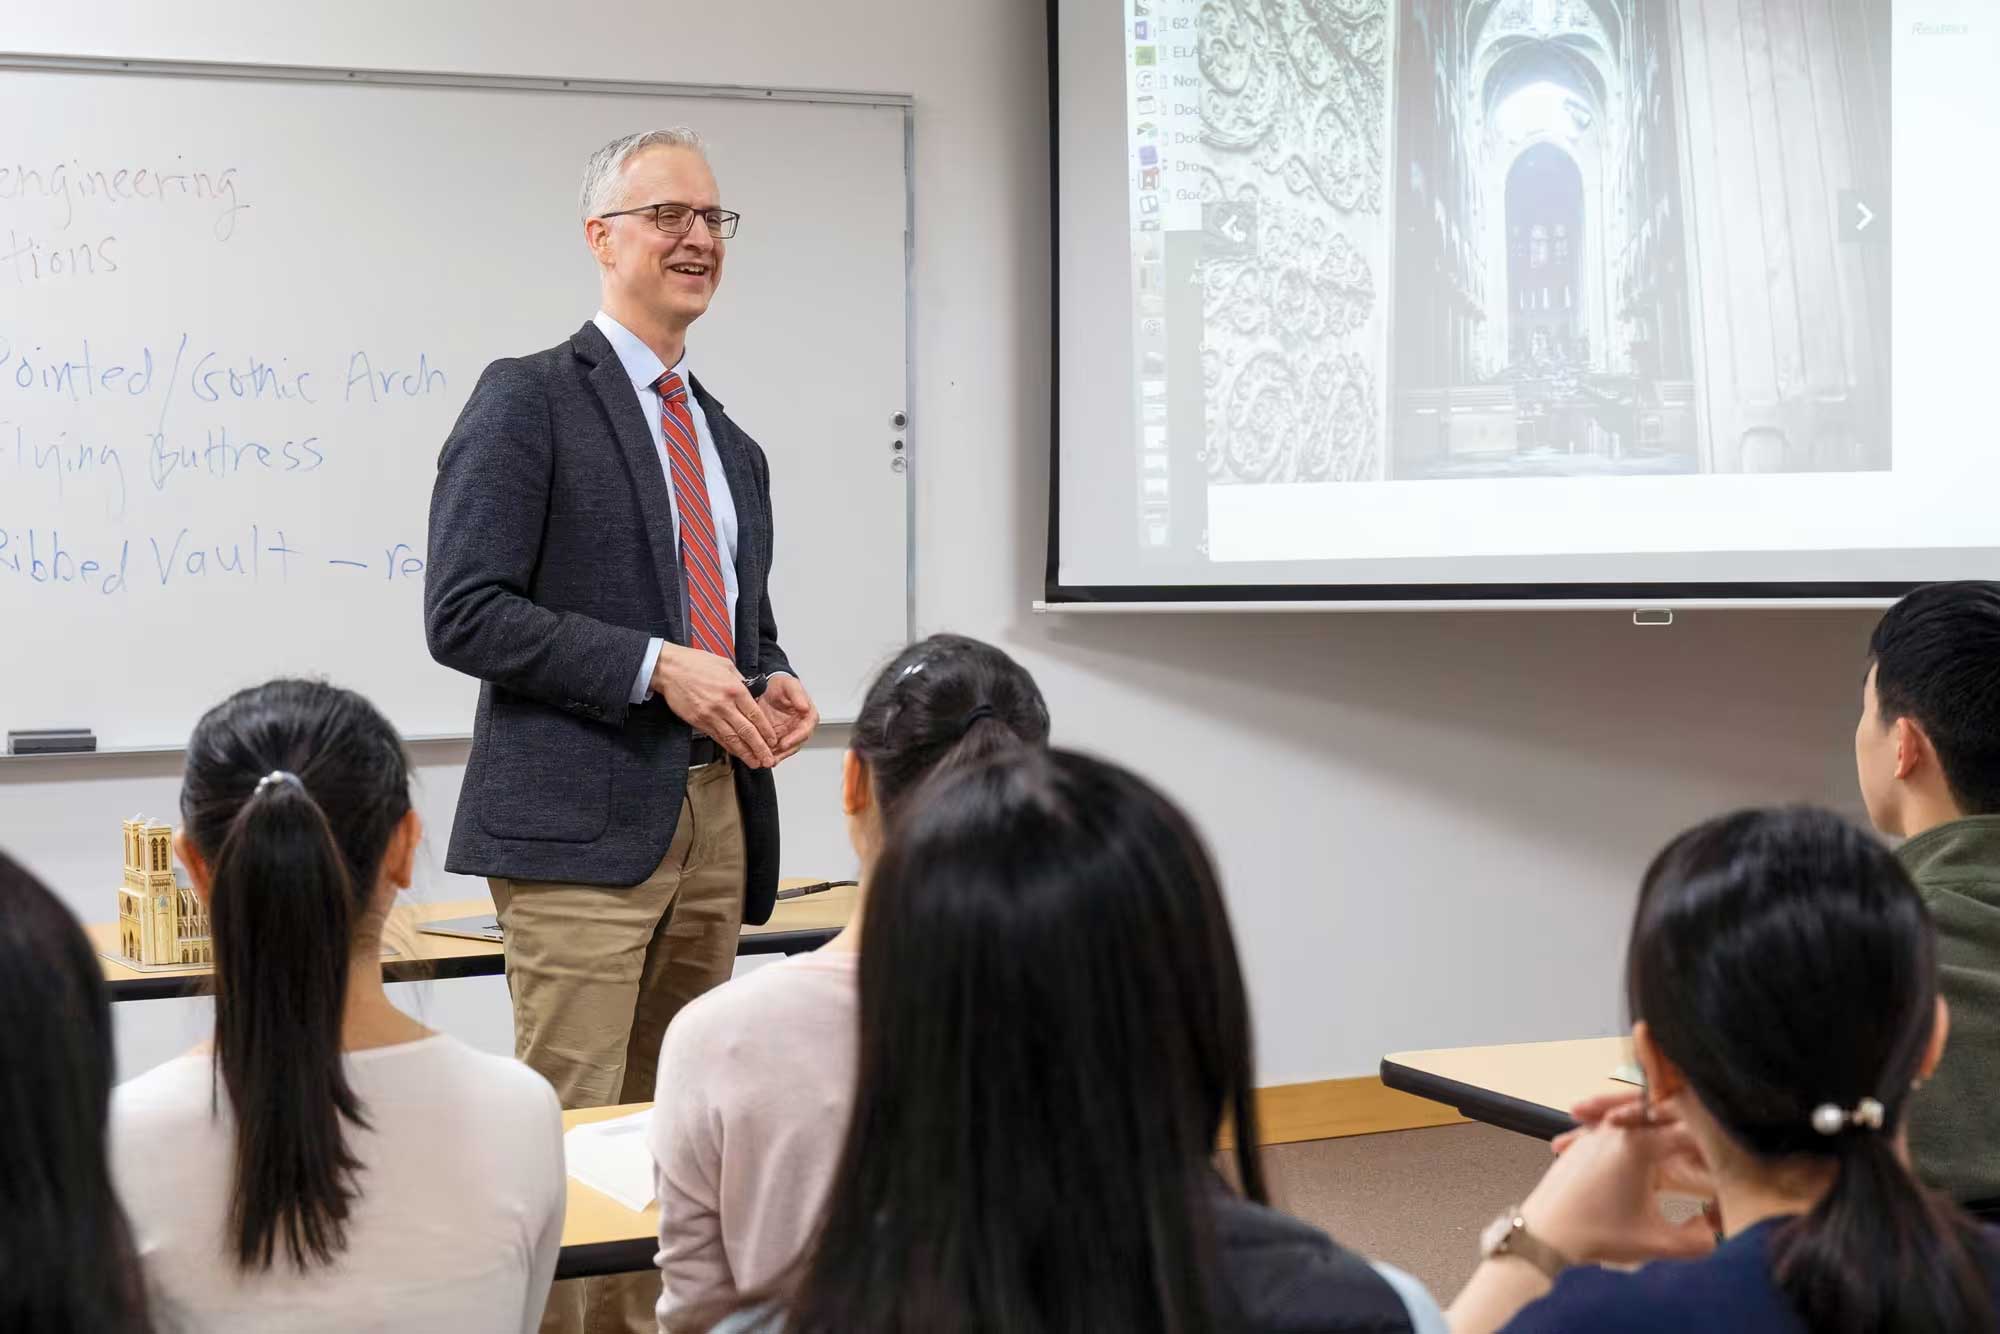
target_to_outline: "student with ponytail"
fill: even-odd
[[[1700,1330],[1707,1334],[1950,1334],[1995,1330],[2000,1259],[1992,1234],[1911,1174],[1904,1129],[1910,1094],[1939,1065],[1949,1014],[1938,996],[1934,928],[1908,876],[1891,853],[1829,813],[1797,809],[1741,812],[1694,828],[1671,843],[1646,872],[1629,947],[1626,975],[1635,1053],[1647,1076],[1647,1097],[1580,1108],[1587,1126],[1558,1144],[1560,1157],[1525,1203],[1494,1226],[1485,1259],[1450,1312],[1454,1334]],[[1711,1198],[1708,1214],[1674,1226],[1662,1220],[1659,1188]],[[1595,1266],[1657,1259],[1632,1273]]]
[[[98,959],[82,928],[48,889],[14,861],[0,853],[0,1331],[32,1331],[36,1334],[148,1334],[152,1330],[130,1230],[115,1194],[106,1158],[106,1128],[113,1067],[112,1026]]]
[[[564,1200],[560,1114],[552,1089],[532,1071],[427,1030],[389,1003],[380,975],[383,925],[398,888],[407,887],[422,827],[410,801],[408,765],[393,728],[360,696],[319,682],[278,681],[235,694],[200,720],[188,748],[177,850],[209,912],[215,961],[213,1043],[120,1086],[113,1101],[113,1164],[161,1316],[170,1326],[219,1334],[255,1331],[532,1331],[539,1321],[559,1246]]]
[[[817,952],[768,966],[692,1002],[675,1018],[664,1040],[651,1133],[660,1211],[663,1319],[762,1286],[785,1270],[807,1243],[838,1156],[852,1099],[857,1037],[857,961],[872,865],[886,829],[924,778],[1007,751],[1046,745],[1050,718],[1031,675],[999,649],[973,639],[941,633],[905,649],[877,676],[862,704],[843,766],[841,801],[861,872],[862,902],[848,928]]]

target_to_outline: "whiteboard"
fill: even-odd
[[[908,98],[363,72],[0,57],[0,383],[0,727],[90,726],[104,749],[182,744],[198,715],[232,689],[280,674],[320,675],[369,695],[410,737],[468,733],[478,685],[429,660],[421,615],[427,507],[440,446],[486,363],[562,343],[596,310],[598,289],[575,203],[584,159],[604,141],[636,129],[688,123],[705,135],[725,205],[744,215],[713,307],[689,334],[689,365],[770,456],[777,543],[771,590],[783,645],[829,719],[851,718],[874,667],[909,639],[910,558],[907,306]]]

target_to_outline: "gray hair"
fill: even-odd
[[[680,126],[628,134],[613,140],[594,152],[586,164],[580,196],[581,219],[585,221],[611,210],[616,201],[622,170],[635,157],[649,149],[667,147],[690,150],[706,158],[705,147],[699,134],[691,128]]]

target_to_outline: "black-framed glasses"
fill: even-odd
[[[679,236],[689,232],[697,215],[702,219],[711,236],[717,239],[728,239],[734,235],[741,216],[738,212],[717,208],[699,209],[679,202],[661,202],[597,215],[605,219],[627,215],[651,214],[654,224],[663,232]]]

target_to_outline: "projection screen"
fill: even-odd
[[[1049,0],[1055,367],[1048,593],[1051,603],[1812,600],[1891,597],[1922,581],[2000,575],[2000,445],[1994,441],[1990,318],[2000,307],[1993,158],[2000,134],[2000,24],[1981,0]]]

